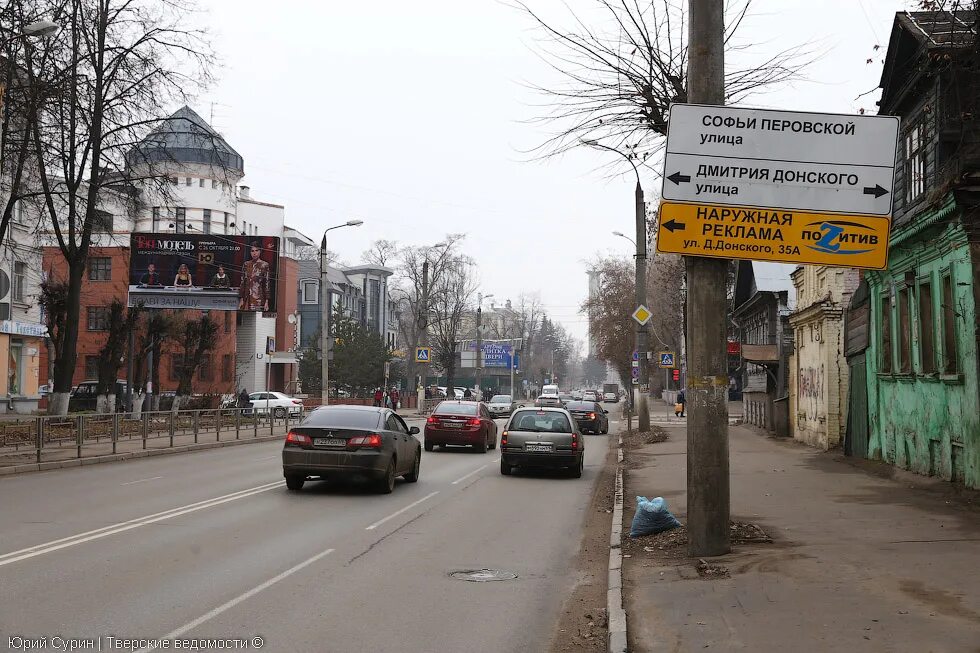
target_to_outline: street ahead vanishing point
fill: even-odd
[[[899,121],[897,117],[775,111],[704,105],[678,104],[671,105],[657,246],[658,251],[695,255],[874,268],[885,268]]]

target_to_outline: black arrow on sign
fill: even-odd
[[[686,230],[686,224],[677,222],[672,219],[662,224],[664,225],[662,226],[667,229],[671,232],[673,232],[676,230]]]
[[[671,181],[676,185],[679,185],[679,183],[686,183],[691,181],[691,177],[688,175],[683,175],[678,171],[667,177]]]
[[[878,198],[888,193],[889,191],[879,185],[874,186],[876,187],[864,187],[863,194],[873,195]]]

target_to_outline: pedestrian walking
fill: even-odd
[[[682,388],[678,393],[677,398],[677,402],[675,405],[675,416],[684,417],[685,407],[686,401],[685,392]]]
[[[244,409],[250,408],[250,401],[249,394],[246,389],[242,388],[238,396],[237,404],[238,408],[242,409],[243,414],[247,414]]]
[[[379,386],[375,391],[374,396],[374,407],[378,407],[382,406],[382,402],[384,398],[384,394]]]
[[[397,388],[393,388],[391,392],[391,396],[392,404],[393,409],[397,411],[400,407],[400,394]]]
[[[467,387],[464,392],[463,397],[466,399],[472,399],[473,396],[471,390]]]

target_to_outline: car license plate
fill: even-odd
[[[551,452],[553,449],[553,444],[526,444],[525,451],[532,452]]]
[[[345,439],[339,438],[314,438],[314,446],[346,446],[347,442]]]
[[[450,429],[458,429],[462,428],[462,423],[458,422],[443,422],[442,427]]]

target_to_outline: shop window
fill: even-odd
[[[200,381],[214,381],[214,376],[211,361],[211,354],[204,354],[202,357],[198,373],[198,377]]]
[[[881,327],[880,338],[881,343],[880,352],[879,368],[882,373],[891,373],[892,369],[892,342],[891,319],[891,309],[888,297],[883,297],[880,304]]]
[[[955,374],[959,373],[956,340],[956,327],[955,320],[956,316],[953,289],[952,278],[950,274],[946,274],[942,278],[943,346],[943,373],[948,374]]]
[[[111,265],[112,261],[110,257],[90,257],[88,264],[88,279],[91,281],[106,281],[111,280]]]
[[[222,381],[229,382],[233,380],[233,354],[224,354],[222,358]]]
[[[911,335],[910,312],[910,291],[908,287],[904,287],[899,292],[898,317],[898,325],[900,342],[899,361],[899,371],[902,373],[911,373]]]
[[[920,368],[922,373],[928,374],[936,372],[936,358],[934,328],[935,328],[931,282],[919,283],[918,294],[918,318],[919,340]]]
[[[86,308],[87,326],[87,330],[92,331],[104,331],[108,330],[109,316],[109,308],[104,306],[90,306]]]

